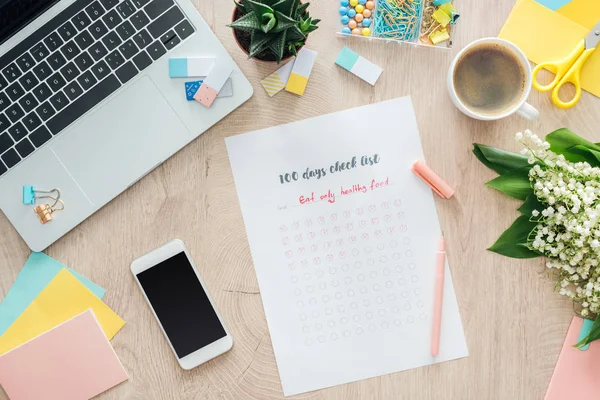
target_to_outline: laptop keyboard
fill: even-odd
[[[175,47],[194,32],[193,27],[173,0],[78,0],[0,58],[0,176],[5,173],[46,143],[132,78]]]

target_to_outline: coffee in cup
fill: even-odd
[[[531,69],[524,55],[516,46],[511,43],[500,39],[490,38],[475,42],[461,51],[452,64],[449,75],[449,90],[452,98],[457,107],[466,114],[475,118],[487,120],[499,119],[516,112],[529,119],[537,119],[538,113],[534,108],[525,102],[529,94],[531,86]]]

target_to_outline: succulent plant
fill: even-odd
[[[311,18],[307,10],[310,3],[303,3],[299,0],[241,0],[235,2],[241,17],[227,26],[239,31],[246,32],[250,35],[249,59],[262,54],[271,52],[278,64],[281,61],[286,51],[294,55],[305,43],[308,34],[316,29],[320,20]]]

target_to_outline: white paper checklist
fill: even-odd
[[[450,272],[447,265],[446,274],[440,355],[434,358],[430,355],[435,259],[441,232],[431,190],[410,171],[415,160],[424,159],[412,104],[409,98],[402,98],[227,138],[226,142],[284,393],[287,396],[467,356],[468,352]],[[369,115],[369,119],[355,119],[357,114]]]

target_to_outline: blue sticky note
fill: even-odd
[[[573,0],[536,0],[537,2],[554,11],[558,10],[559,9],[572,1]]]
[[[194,100],[194,96],[199,89],[203,82],[203,80],[201,80],[197,81],[185,82],[186,97],[188,101],[190,100]]]
[[[590,334],[590,332],[595,321],[587,319],[584,319],[583,322],[582,328],[581,328],[577,342],[578,343]],[[588,349],[590,345],[588,344],[580,348],[580,350],[584,351]]]
[[[187,64],[187,58],[169,58],[169,75],[171,78],[182,77],[188,77]]]
[[[11,288],[4,299],[0,304],[0,336],[4,334],[5,332],[47,285],[58,273],[64,266],[52,258],[43,253],[39,253],[33,252],[26,262]],[[72,274],[83,284],[97,297],[101,299],[104,295],[106,291],[101,287],[90,281],[69,268],[66,269]]]
[[[351,70],[359,58],[360,56],[356,53],[346,47],[344,47],[340,52],[336,60],[336,64],[349,71]]]

